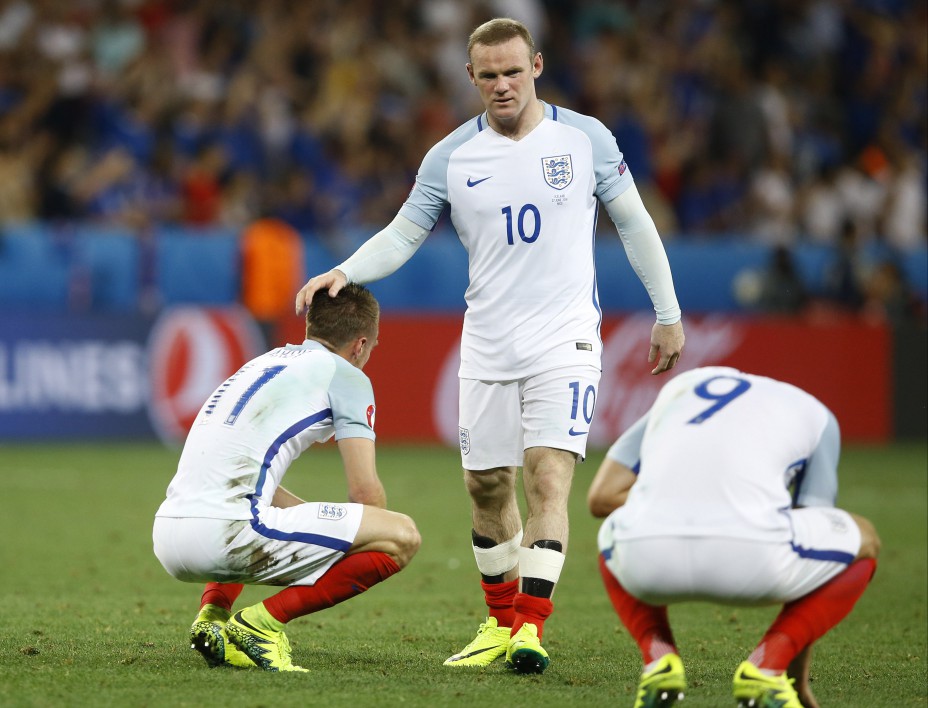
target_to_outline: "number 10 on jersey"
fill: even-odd
[[[525,204],[519,211],[515,225],[520,239],[526,243],[532,243],[536,241],[540,233],[541,225],[541,218],[539,209],[534,204]],[[513,213],[513,208],[510,206],[506,206],[500,211],[506,217],[507,243],[514,246]],[[531,234],[529,234],[526,227],[530,224],[532,228]],[[527,218],[530,213],[531,219]]]

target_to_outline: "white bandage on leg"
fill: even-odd
[[[519,563],[519,554],[523,533],[521,529],[516,536],[489,549],[473,547],[477,567],[481,574],[487,576],[494,576],[501,575],[515,568]]]
[[[563,553],[551,549],[532,547],[519,549],[519,558],[520,574],[522,578],[535,578],[548,581],[556,584],[561,573],[566,557]]]

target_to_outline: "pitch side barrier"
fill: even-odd
[[[220,306],[237,302],[241,288],[239,232],[226,229],[185,229],[160,227],[139,234],[94,226],[55,228],[41,224],[0,226],[0,310],[26,309],[48,311],[130,313],[183,304]],[[738,237],[680,238],[665,242],[678,296],[687,313],[751,313],[759,279],[772,261],[771,247]],[[440,228],[430,236],[407,264],[373,288],[386,311],[461,312],[467,281],[467,263],[464,249],[452,231]],[[597,241],[596,255],[600,300],[605,312],[634,312],[651,309],[647,295],[628,263],[622,245],[614,234],[604,234]],[[801,242],[792,251],[799,276],[812,296],[823,296],[839,254],[830,247]],[[909,285],[925,301],[928,297],[928,250],[894,254],[874,240],[860,251],[860,268],[890,259],[899,265]],[[348,255],[371,231],[345,233],[337,246],[307,235],[304,241],[305,273],[325,272]]]
[[[264,347],[259,330],[244,309],[187,306],[164,309],[156,318],[133,315],[82,316],[47,313],[18,315],[0,312],[0,440],[159,438],[170,444],[182,442],[201,405],[215,387]],[[856,321],[811,322],[717,315],[687,317],[687,346],[680,370],[714,364],[729,365],[794,383],[819,397],[837,414],[845,441],[883,442],[893,438],[900,425],[912,425],[912,411],[924,413],[923,401],[899,408],[900,398],[924,395],[924,345],[921,359],[902,364],[916,373],[893,366],[912,354],[894,352],[892,332],[887,326]],[[382,317],[378,349],[365,370],[373,381],[378,408],[376,433],[380,442],[457,444],[458,374],[461,319],[460,314],[386,313]],[[592,446],[605,447],[648,408],[665,378],[651,376],[646,358],[652,319],[650,315],[608,316],[603,323],[603,371],[590,438]],[[280,341],[302,341],[304,331],[298,318],[288,317],[278,335]],[[919,370],[922,385],[913,387]]]

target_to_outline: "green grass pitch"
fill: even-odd
[[[577,470],[572,505],[570,550],[544,640],[553,662],[544,676],[513,676],[499,662],[485,671],[447,670],[440,663],[470,638],[484,614],[469,541],[469,507],[461,479],[457,451],[438,448],[381,447],[377,460],[391,508],[411,514],[423,535],[423,547],[408,569],[362,596],[321,613],[296,620],[289,629],[296,662],[312,670],[310,674],[278,675],[222,668],[211,670],[187,644],[186,633],[196,611],[201,588],[170,579],[151,553],[151,521],[175,467],[178,451],[147,444],[111,445],[0,445],[0,476],[5,502],[0,518],[0,706],[493,706],[632,706],[640,667],[638,652],[610,607],[596,569],[596,521],[585,512],[585,492],[603,452],[595,453]],[[840,506],[872,518],[883,539],[883,554],[874,582],[848,618],[818,643],[813,664],[813,687],[823,707],[927,706],[926,687],[928,556],[928,493],[925,443],[881,447],[846,447],[842,460]],[[729,687],[734,668],[750,651],[777,610],[690,605],[670,609],[691,686],[683,706],[712,708],[733,705]],[[326,446],[303,455],[287,477],[286,485],[306,498],[337,501],[345,495],[336,449]],[[270,593],[264,588],[247,588],[241,601],[256,602]]]

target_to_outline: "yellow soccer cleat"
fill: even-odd
[[[230,616],[230,612],[223,608],[207,603],[199,612],[190,630],[191,648],[199,652],[211,668],[222,665],[227,665],[239,668],[248,668],[256,666],[250,658],[229,642],[225,632],[225,625]]]
[[[542,647],[538,638],[536,625],[531,623],[524,623],[517,633],[510,638],[506,653],[507,664],[518,673],[541,673],[546,669],[550,662],[547,652]]]
[[[225,630],[231,645],[235,646],[243,652],[256,665],[266,671],[275,672],[308,672],[308,670],[292,663],[291,654],[291,648],[286,634],[281,631],[276,632],[258,628],[242,617],[242,610],[232,616],[226,625]]]
[[[763,673],[749,661],[744,661],[736,670],[733,681],[733,694],[738,703],[739,708],[803,708],[793,685],[795,679],[788,678],[786,674],[771,676]]]
[[[486,621],[480,625],[476,638],[460,651],[444,661],[444,666],[468,667],[475,667],[482,668],[487,666],[506,652],[511,632],[510,628],[498,626],[498,620],[494,617],[488,617]]]
[[[654,667],[649,671],[643,673],[641,679],[634,708],[668,708],[677,702],[683,700],[686,683],[684,668],[680,657],[672,652],[660,658]]]

